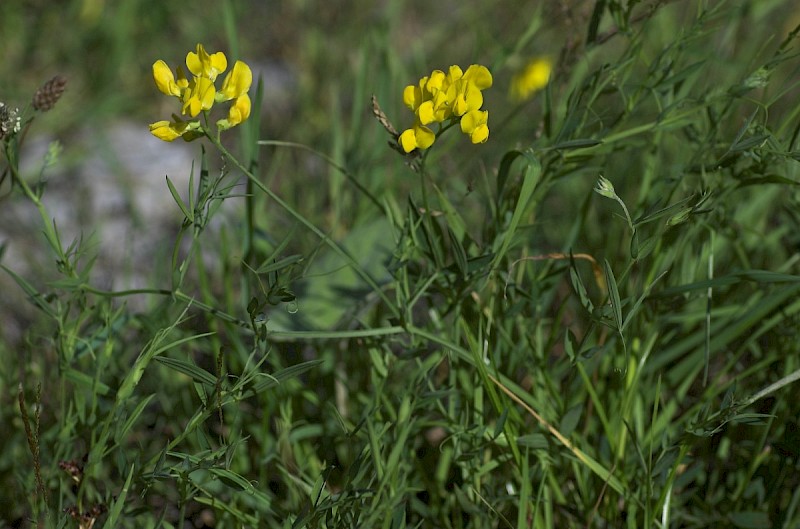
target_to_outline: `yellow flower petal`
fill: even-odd
[[[431,75],[426,82],[425,87],[430,94],[436,94],[443,86],[445,82],[445,73],[439,70],[434,70]]]
[[[223,52],[219,52],[212,54],[207,53],[202,44],[197,44],[196,52],[188,52],[186,59],[186,63],[189,70],[193,75],[200,77],[205,77],[213,81],[216,79],[217,75],[225,71],[227,67],[227,60]]]
[[[415,134],[413,129],[407,129],[399,136],[398,140],[405,153],[409,153],[416,148],[416,139]]]
[[[452,96],[455,92],[449,90],[447,91],[441,91],[437,93],[433,100],[434,116],[432,121],[442,122],[449,118],[452,114],[451,104],[452,102]]]
[[[173,141],[182,135],[176,130],[169,121],[163,120],[149,125],[150,132],[159,139],[169,142]]]
[[[236,61],[231,71],[226,75],[220,92],[222,95],[222,101],[226,101],[240,97],[248,92],[252,83],[252,72],[248,65],[241,61]]]
[[[420,149],[427,149],[434,143],[436,135],[429,128],[419,125],[415,125],[414,129],[417,147]]]
[[[246,94],[243,95],[235,99],[229,110],[228,119],[217,120],[217,127],[221,130],[226,130],[242,123],[249,117],[251,110],[251,102],[249,96]]]
[[[419,121],[424,125],[426,125],[436,120],[435,114],[435,110],[433,101],[426,101],[420,105],[417,113]]]
[[[417,148],[422,149],[427,149],[435,142],[435,134],[428,128],[418,122],[414,124],[413,128],[405,130],[398,138],[399,143],[405,152],[409,153]]]
[[[213,81],[217,75],[223,73],[227,68],[227,58],[223,52],[217,52],[210,55],[210,77]]]
[[[460,79],[464,75],[462,69],[457,65],[453,65],[449,67],[449,72],[448,74],[451,82],[454,82]]]
[[[489,134],[489,130],[488,125],[484,124],[479,126],[474,130],[470,136],[471,142],[474,144],[484,143],[488,140]]]
[[[421,103],[422,96],[421,91],[418,86],[409,85],[405,87],[403,94],[403,102],[410,110],[415,111]]]
[[[493,83],[493,79],[491,74],[485,66],[475,64],[470,66],[464,74],[463,78],[476,86],[480,91],[491,87]]]
[[[489,134],[488,123],[488,111],[473,110],[467,113],[462,117],[460,125],[462,132],[470,136],[471,141],[476,144],[485,142],[488,138]]]
[[[480,109],[483,103],[483,97],[481,91],[475,87],[472,83],[461,81],[459,84],[459,90],[453,105],[453,111],[455,115],[460,116],[472,111]]]
[[[154,63],[152,68],[154,80],[159,90],[163,93],[167,95],[179,97],[181,93],[179,87],[171,70],[163,60],[159,60]]]
[[[202,111],[208,110],[213,106],[215,94],[215,88],[213,83],[210,79],[203,77],[196,77],[189,90],[185,95],[185,99],[182,112],[193,117],[197,116]]]
[[[186,63],[187,67],[192,74],[198,76],[202,75],[203,71],[203,56],[207,54],[202,44],[197,44],[196,52],[188,52],[186,58]]]
[[[177,116],[173,114],[173,121],[159,121],[150,125],[149,127],[152,134],[160,139],[170,142],[173,141],[179,137],[183,137],[187,142],[203,135],[201,134],[199,121],[183,121]]]
[[[238,120],[236,124],[243,122],[250,117],[251,110],[251,100],[247,94],[243,94],[235,100],[230,112],[231,116]]]
[[[182,93],[189,87],[189,82],[181,66],[177,66],[177,76],[176,83],[181,93]]]

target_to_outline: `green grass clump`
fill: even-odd
[[[35,24],[21,5],[0,4],[0,30],[11,39],[0,79],[4,110],[2,204],[31,214],[18,219],[26,237],[4,241],[0,390],[0,521],[9,527],[440,527],[453,528],[650,527],[791,528],[800,525],[799,333],[800,329],[800,64],[796,8],[792,1],[545,2],[508,9],[476,5],[453,11],[445,4],[358,1],[340,10],[297,1],[270,8],[199,2],[195,13],[139,0],[63,2],[67,20],[46,12]],[[176,65],[198,41],[270,73],[251,92],[254,112],[235,134],[190,143],[198,162],[161,184],[178,220],[162,227],[151,254],[133,257],[128,269],[105,269],[100,226],[87,225],[73,240],[54,219],[53,186],[81,170],[79,132],[101,136],[110,122],[136,119],[147,137],[147,124],[167,115],[148,71],[157,58]],[[414,118],[402,104],[402,89],[435,68],[484,63],[495,77],[482,108],[490,110],[488,143],[474,146],[458,131],[445,132],[425,154],[405,156],[386,146],[393,138],[372,115],[371,95],[398,129],[410,127]],[[549,57],[554,67],[548,86],[524,102],[507,97],[514,75],[532,57]],[[59,72],[70,81],[52,110],[25,106],[38,86]],[[38,133],[54,141],[37,171],[22,163]],[[44,36],[69,22],[75,27],[58,47]],[[282,94],[270,63],[291,78]],[[28,244],[28,261],[9,255]]]

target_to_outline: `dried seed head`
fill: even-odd
[[[57,75],[51,79],[35,92],[31,106],[36,110],[44,112],[52,109],[64,92],[67,80],[64,76]]]
[[[376,118],[387,131],[391,135],[393,136],[395,140],[399,137],[399,134],[381,108],[375,95],[373,95],[371,99],[371,105],[373,114]]]
[[[0,101],[0,140],[12,134],[19,132],[20,128],[20,118],[18,114],[18,109],[9,107]]]

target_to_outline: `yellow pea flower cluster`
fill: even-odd
[[[403,93],[403,100],[406,106],[415,113],[416,120],[412,128],[405,130],[398,138],[399,144],[407,154],[415,149],[428,149],[434,142],[437,136],[429,126],[434,123],[460,124],[462,132],[469,136],[473,144],[485,142],[489,137],[488,120],[488,111],[480,109],[483,104],[482,91],[492,86],[492,75],[485,66],[471,65],[464,73],[458,65],[452,65],[446,73],[440,70],[435,70],[428,76],[421,78],[418,84],[407,86]]]
[[[152,66],[155,83],[159,90],[166,95],[178,98],[182,104],[181,113],[195,119],[199,114],[210,110],[215,103],[232,101],[227,117],[216,122],[218,130],[225,130],[240,124],[250,116],[251,103],[248,93],[252,83],[252,71],[246,63],[238,60],[224,79],[220,90],[216,90],[215,83],[217,77],[227,69],[227,58],[223,52],[208,54],[202,44],[197,44],[196,51],[187,53],[186,64],[192,78],[187,77],[183,69],[179,66],[174,74],[163,60],[156,61]],[[203,135],[199,120],[187,121],[174,114],[171,121],[159,121],[150,125],[151,134],[165,141],[172,141],[182,136],[187,142]]]

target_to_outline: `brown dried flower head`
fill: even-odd
[[[52,109],[64,92],[67,80],[64,76],[57,75],[48,81],[36,91],[33,98],[32,105],[35,110],[44,112]]]

